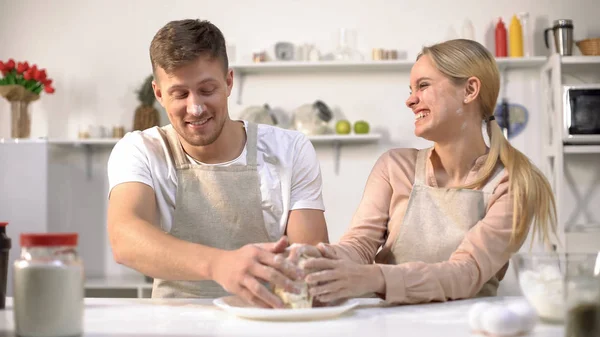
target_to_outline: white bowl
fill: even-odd
[[[540,319],[549,322],[560,323],[564,322],[569,305],[573,301],[581,295],[576,293],[579,286],[573,288],[574,284],[578,283],[577,278],[583,277],[588,280],[596,274],[595,267],[598,263],[600,254],[571,254],[549,253],[518,253],[512,257],[512,263],[517,275],[520,288],[524,296],[535,309]],[[566,294],[566,289],[575,289],[574,294]],[[570,286],[566,288],[566,282],[570,282]],[[593,290],[600,291],[600,287]],[[566,300],[572,297],[572,301]]]

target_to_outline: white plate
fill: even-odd
[[[227,312],[243,318],[259,320],[284,321],[319,320],[331,318],[338,316],[352,309],[361,303],[357,299],[350,299],[336,306],[312,308],[308,309],[269,309],[253,307],[246,304],[240,299],[234,296],[228,296],[213,300],[213,304]]]

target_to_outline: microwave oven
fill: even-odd
[[[600,144],[600,83],[598,84],[587,84],[563,86],[563,143],[568,144]]]

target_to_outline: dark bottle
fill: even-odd
[[[0,309],[4,309],[5,307],[7,287],[7,280],[9,257],[9,253],[11,246],[11,239],[7,236],[6,231],[6,226],[9,224],[5,222],[0,222]]]

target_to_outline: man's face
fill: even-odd
[[[169,119],[174,128],[184,141],[193,146],[204,146],[212,144],[220,135],[225,123],[229,119],[228,110],[228,100],[233,84],[233,74],[230,69],[225,74],[220,60],[211,58],[207,56],[202,56],[188,64],[177,69],[170,74],[166,73],[164,69],[157,67],[153,84],[153,88],[157,99],[166,110]]]

